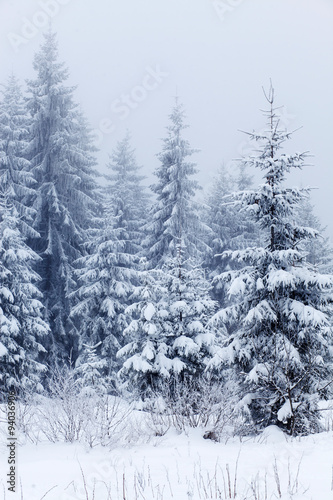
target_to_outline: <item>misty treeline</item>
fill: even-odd
[[[186,124],[182,104],[176,99],[158,158],[154,185],[147,189],[128,136],[118,143],[110,156],[107,176],[99,180],[92,132],[73,98],[74,89],[66,85],[67,69],[58,60],[56,35],[49,32],[34,59],[35,78],[28,81],[24,94],[14,75],[3,86],[0,108],[0,368],[2,397],[13,387],[19,394],[52,394],[57,373],[70,377],[78,393],[89,398],[94,394],[118,394],[147,403],[163,398],[173,411],[199,413],[205,400],[208,411],[223,404],[232,407],[253,432],[274,423],[294,434],[320,431],[319,400],[332,397],[332,253],[309,199],[309,189],[285,187],[286,174],[305,165],[307,154],[283,152],[290,134],[279,126],[272,87],[266,94],[266,132],[248,134],[254,153],[239,161],[238,169],[220,168],[211,190],[198,203],[197,165],[191,160],[196,150],[182,137]],[[254,187],[251,176],[256,167],[262,174],[262,184]]]

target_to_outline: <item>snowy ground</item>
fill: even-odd
[[[264,500],[277,498],[299,500],[303,499],[326,500],[333,498],[332,470],[333,466],[333,431],[302,438],[287,438],[278,428],[270,427],[258,438],[231,439],[218,443],[202,438],[202,430],[196,428],[180,434],[172,428],[162,437],[143,435],[135,444],[116,446],[111,449],[99,446],[92,449],[79,443],[71,444],[43,442],[36,444],[21,444],[18,449],[18,462],[19,490],[17,494],[6,491],[7,453],[3,438],[1,445],[0,474],[0,499],[13,500],[93,500],[171,500],[242,499]]]

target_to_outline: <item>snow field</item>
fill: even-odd
[[[265,500],[279,498],[285,500],[327,500],[333,497],[332,471],[333,463],[333,430],[302,438],[289,438],[276,427],[269,427],[260,436],[239,439],[226,436],[218,443],[203,438],[204,428],[189,429],[181,433],[171,428],[162,436],[155,436],[153,430],[148,426],[146,412],[134,411],[126,417],[126,432],[117,438],[118,442],[109,447],[97,446],[92,448],[79,442],[70,443],[58,442],[52,443],[42,440],[37,443],[22,442],[18,448],[18,492],[14,494],[6,491],[7,455],[4,432],[1,436],[0,498],[4,500],[111,500],[209,500],[214,499]]]

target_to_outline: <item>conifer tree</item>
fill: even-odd
[[[117,358],[123,363],[118,375],[127,390],[144,397],[151,388],[158,389],[162,378],[168,376],[173,365],[168,356],[168,349],[163,325],[167,314],[162,298],[166,296],[166,291],[161,282],[162,270],[144,270],[139,271],[141,285],[136,287],[131,297],[131,304],[125,309],[131,320],[124,332],[125,345],[117,352]],[[147,267],[146,263],[141,266]]]
[[[155,172],[159,182],[152,187],[153,192],[157,195],[157,201],[152,208],[150,220],[147,225],[148,236],[145,240],[145,244],[148,254],[148,259],[152,268],[161,267],[167,257],[176,257],[178,245],[182,245],[185,259],[189,257],[198,257],[208,248],[204,241],[204,236],[207,229],[199,219],[197,205],[194,200],[195,193],[199,188],[199,184],[193,178],[197,171],[195,164],[188,160],[196,151],[190,147],[189,142],[182,137],[183,130],[188,127],[184,124],[184,114],[183,107],[177,100],[170,116],[171,125],[167,127],[168,135],[164,142],[162,151],[158,156],[161,163]]]
[[[40,236],[32,227],[35,215],[35,211],[31,206],[36,195],[34,188],[36,182],[31,171],[31,165],[27,158],[27,151],[29,144],[29,129],[31,120],[28,114],[18,81],[12,74],[2,92],[3,96],[0,102],[0,190],[6,194],[8,201],[12,203],[16,210],[19,217],[19,224],[21,232],[26,236],[32,238]]]
[[[177,257],[168,259],[163,268],[164,273],[162,278],[167,294],[163,299],[167,305],[169,315],[165,324],[165,330],[167,334],[169,347],[169,356],[173,359],[178,358],[182,364],[182,370],[196,377],[202,374],[214,351],[216,343],[216,333],[209,321],[216,309],[216,303],[210,298],[210,284],[206,278],[204,269],[192,258],[184,260],[181,247],[179,247]]]
[[[35,272],[32,267],[39,258],[26,244],[20,230],[20,218],[11,200],[12,190],[7,193],[0,192],[0,373],[1,389],[7,391],[12,388],[20,392],[27,390],[41,391],[44,376],[47,370],[43,360],[46,351],[43,345],[49,333],[48,325],[43,320],[43,307],[41,301],[41,294],[36,286],[40,278]]]
[[[234,366],[237,380],[241,380],[243,395],[242,403],[248,410],[257,430],[271,424],[277,424],[290,432],[303,434],[316,431],[321,427],[317,407],[318,398],[327,396],[332,370],[329,353],[332,341],[328,318],[330,295],[332,288],[332,277],[320,274],[305,258],[301,250],[301,243],[316,237],[316,231],[297,224],[295,210],[308,190],[284,187],[285,176],[293,169],[303,168],[306,156],[300,153],[288,154],[280,150],[290,135],[287,131],[280,129],[274,106],[274,92],[272,87],[267,97],[270,107],[268,114],[268,131],[260,134],[251,133],[249,137],[257,143],[256,153],[243,160],[247,166],[259,168],[263,172],[264,182],[257,190],[242,192],[235,196],[236,203],[249,213],[266,234],[266,244],[262,247],[254,247],[227,253],[241,265],[241,269],[223,272],[217,279],[228,282],[231,304],[218,312],[213,319],[222,321],[229,329],[230,335],[210,365],[215,367],[230,363]]]
[[[316,231],[317,235],[316,237],[302,242],[301,247],[306,254],[305,259],[311,264],[317,267],[320,272],[333,274],[333,250],[329,242],[329,238],[325,236],[325,229],[321,224],[319,219],[314,212],[314,207],[311,202],[309,196],[302,200],[297,210],[296,216],[299,221],[299,223]]]
[[[131,254],[138,254],[142,249],[143,230],[142,229],[147,216],[148,202],[148,197],[142,184],[145,177],[140,174],[140,167],[136,162],[134,150],[130,147],[130,136],[128,132],[124,139],[117,144],[115,149],[110,156],[110,162],[108,166],[112,173],[106,177],[112,182],[105,190],[105,197],[109,205],[113,207],[114,225],[114,229],[121,228],[127,232],[126,240],[127,240],[125,251]]]
[[[51,363],[62,363],[71,356],[75,359],[78,340],[75,334],[76,330],[69,320],[71,306],[69,296],[75,285],[73,270],[73,262],[81,256],[89,228],[94,222],[97,212],[93,166],[95,162],[89,144],[89,134],[84,125],[81,113],[77,110],[73,100],[73,89],[64,85],[69,73],[58,60],[57,47],[55,34],[49,32],[44,35],[45,40],[34,60],[34,68],[37,73],[36,79],[28,82],[29,97],[27,103],[32,118],[30,154],[33,173],[37,182],[37,199],[34,207],[37,212],[35,227],[41,237],[29,243],[32,247],[43,258],[36,268],[42,279],[40,288],[43,294],[46,313],[52,332],[51,343],[48,348]]]
[[[79,356],[76,363],[76,367],[79,372],[89,353],[89,346],[96,345],[95,352],[99,359],[98,366],[100,377],[105,379],[105,385],[110,389],[117,385],[115,375],[119,368],[116,358],[116,354],[123,341],[123,333],[128,325],[129,319],[125,311],[128,299],[133,292],[137,281],[136,257],[128,252],[128,233],[126,227],[119,227],[119,216],[115,214],[112,201],[106,206],[103,226],[96,237],[90,254],[77,260],[77,264],[80,268],[77,270],[79,289],[72,294],[76,305],[72,308],[71,317],[78,322],[78,329],[80,333]]]
[[[166,381],[170,384],[180,382],[188,375],[194,381],[199,378],[204,372],[215,351],[217,342],[215,328],[207,323],[216,309],[216,303],[211,299],[209,294],[210,286],[204,275],[204,270],[197,265],[193,259],[183,260],[180,247],[177,257],[167,259],[162,269],[144,271],[145,285],[137,289],[134,302],[127,310],[133,314],[133,320],[124,332],[129,341],[118,353],[118,357],[125,358],[120,375],[143,394],[149,388],[160,389]]]
[[[238,208],[232,203],[232,195],[237,189],[243,191],[250,189],[252,182],[252,178],[248,175],[245,167],[240,166],[238,177],[232,175],[227,167],[222,166],[219,171],[214,181],[213,186],[207,198],[206,205],[206,221],[211,230],[209,236],[208,243],[211,250],[206,254],[205,265],[208,270],[210,277],[213,279],[224,271],[235,266],[235,264],[225,252],[228,250],[233,250],[242,249],[255,244],[259,239],[259,232],[257,227],[248,215],[240,212]],[[226,303],[226,288],[224,284],[219,281],[213,281],[213,295],[222,308]]]
[[[108,385],[108,378],[103,376],[104,362],[103,358],[98,354],[97,350],[101,344],[101,341],[94,345],[81,343],[81,354],[77,362],[77,365],[74,370],[74,377],[78,386],[79,386],[81,395],[93,395],[95,394],[100,395],[106,393],[109,388]]]
[[[73,309],[71,316],[76,319],[81,334],[79,356],[76,365],[76,372],[81,381],[90,377],[93,369],[95,385],[99,377],[99,384],[105,377],[105,388],[117,385],[115,375],[120,367],[115,355],[123,342],[124,331],[128,325],[129,318],[125,310],[138,282],[138,263],[141,250],[142,229],[147,203],[147,198],[141,183],[144,177],[139,175],[139,167],[136,162],[133,150],[130,146],[130,137],[128,133],[125,138],[119,142],[110,157],[109,169],[113,172],[107,177],[112,183],[104,189],[105,210],[103,226],[95,236],[90,255],[79,260],[79,290],[73,294],[76,304]],[[94,351],[95,363],[85,361],[92,356],[91,345],[97,346]]]

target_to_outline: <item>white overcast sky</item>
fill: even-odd
[[[190,127],[185,134],[193,147],[202,151],[194,156],[200,170],[198,178],[204,187],[208,186],[220,164],[229,162],[248,149],[246,138],[239,130],[262,129],[265,121],[259,109],[266,107],[261,86],[268,88],[271,77],[276,93],[276,104],[286,106],[281,110],[283,123],[290,129],[301,127],[287,147],[291,152],[308,150],[313,156],[311,165],[290,179],[290,184],[317,187],[312,196],[317,211],[333,242],[332,208],[333,204],[332,122],[333,118],[333,0],[44,0],[0,0],[0,81],[4,82],[12,71],[21,79],[33,77],[32,60],[42,40],[42,34],[50,19],[59,39],[59,54],[70,70],[70,84],[78,85],[75,95],[94,129],[98,130],[100,146],[99,161],[102,169],[117,140],[123,137],[127,128],[131,131],[138,160],[149,180],[158,162],[155,156],[160,150],[174,96],[177,92],[185,106]]]

